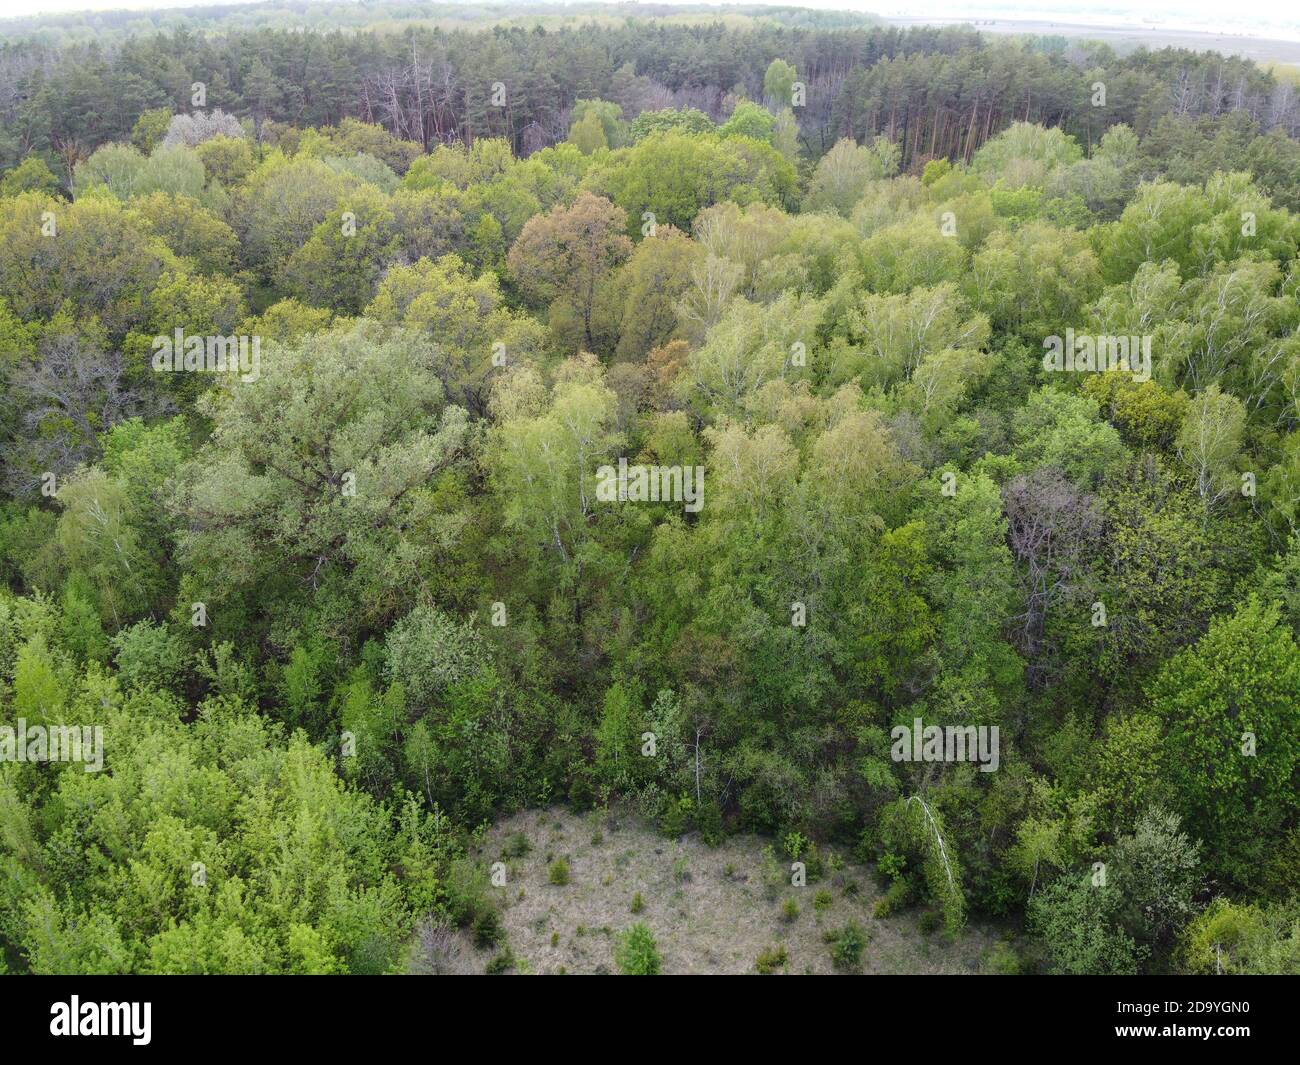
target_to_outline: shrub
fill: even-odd
[[[531,844],[527,836],[522,832],[515,832],[507,839],[502,850],[502,857],[507,860],[524,858],[531,851]]]
[[[791,832],[785,837],[784,846],[788,856],[793,861],[799,861],[808,845],[808,840],[801,833],[795,832]]]
[[[683,795],[677,801],[666,797],[660,820],[660,830],[663,835],[669,838],[680,838],[689,828],[693,819],[694,803],[688,796]]]
[[[1020,956],[1010,944],[999,942],[992,947],[985,958],[984,965],[985,973],[993,975],[1020,975],[1022,968]]]
[[[700,804],[695,812],[695,824],[704,843],[711,847],[719,846],[725,838],[721,808],[717,803],[712,801]]]
[[[898,855],[890,853],[880,855],[877,865],[878,871],[881,877],[895,882],[902,876],[906,863],[906,859]]]
[[[644,908],[644,902],[641,892],[636,892],[632,900],[630,908],[630,912],[634,914],[638,914],[642,912]]]
[[[548,870],[548,880],[550,884],[558,886],[564,886],[569,883],[570,875],[569,865],[566,860],[560,858],[551,863]]]
[[[910,899],[911,893],[911,887],[905,879],[894,880],[887,890],[885,895],[877,901],[874,910],[874,917],[879,918],[885,918],[906,905]]]
[[[619,935],[614,951],[615,961],[620,971],[625,975],[659,975],[661,962],[653,934],[646,924],[638,922]]]
[[[783,888],[789,884],[789,875],[786,868],[776,857],[773,846],[769,843],[763,848],[763,870],[764,894],[769,901],[774,901],[779,897]]]
[[[475,945],[481,949],[495,947],[501,939],[502,929],[499,911],[489,908],[478,912],[472,921],[472,932]]]
[[[764,975],[771,975],[779,969],[784,969],[788,963],[788,954],[785,946],[775,947],[768,948],[760,953],[756,961],[756,967],[759,974]]]
[[[867,934],[856,922],[850,922],[834,935],[831,942],[831,957],[837,969],[856,969],[867,942]]]
[[[782,908],[783,917],[788,922],[792,922],[799,916],[800,908],[796,900],[792,897],[788,897],[784,902]]]

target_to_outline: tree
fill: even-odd
[[[1208,510],[1241,486],[1237,468],[1246,414],[1243,404],[1233,395],[1221,392],[1218,385],[1212,385],[1189,403],[1177,441],[1178,453],[1194,478],[1197,491]]]
[[[803,203],[804,211],[832,211],[845,217],[849,216],[871,182],[894,176],[898,165],[898,151],[892,144],[883,138],[878,138],[872,147],[863,147],[848,139],[842,139],[819,161],[811,179]]]
[[[595,478],[598,467],[609,462],[620,439],[612,430],[617,398],[605,384],[601,367],[589,356],[570,359],[548,398],[534,372],[525,369],[512,374],[492,396],[497,420],[487,451],[504,524],[519,535],[522,547],[530,556],[555,554],[554,558],[565,566],[576,564],[592,534],[597,504]]]
[[[259,380],[250,384],[237,380],[205,395],[199,407],[213,422],[214,461],[195,461],[181,470],[174,504],[187,526],[180,539],[181,554],[212,601],[251,588],[311,589],[341,581],[360,616],[390,613],[410,593],[411,569],[441,542],[454,542],[461,520],[438,495],[437,478],[455,465],[467,431],[465,411],[446,405],[442,385],[429,369],[430,348],[411,334],[385,335],[378,325],[362,324],[262,351]]]
[[[569,136],[570,141],[582,151],[584,155],[590,155],[599,149],[608,147],[608,143],[598,115],[593,112],[589,112],[583,117],[575,121],[570,129]]]
[[[389,261],[394,257],[398,239],[394,217],[381,193],[370,189],[358,189],[342,201],[316,226],[310,239],[288,257],[280,271],[281,284],[286,291],[309,304],[329,307],[348,314],[359,314],[371,299]]]
[[[1231,975],[1296,974],[1300,969],[1300,938],[1297,933],[1294,905],[1274,905],[1262,907],[1218,897],[1188,924],[1181,943],[1181,955],[1186,970],[1195,974]]]
[[[802,299],[789,292],[768,306],[739,299],[733,302],[708,334],[703,344],[690,355],[686,372],[678,379],[679,393],[685,398],[694,393],[708,408],[730,413],[738,411],[753,394],[767,382],[800,371],[794,364],[795,343],[804,343],[806,349],[814,339],[821,308],[818,301]]]
[[[574,130],[581,125],[585,129],[584,138],[597,146],[616,148],[622,146],[626,138],[626,128],[622,120],[623,110],[618,104],[598,99],[577,99],[574,104],[570,138],[587,154],[591,154],[580,139],[574,137]],[[600,137],[594,136],[598,128]]]
[[[728,121],[718,129],[722,137],[741,136],[768,143],[772,142],[776,118],[763,107],[750,101],[741,99],[736,105]]]
[[[792,96],[792,88],[797,75],[795,67],[784,60],[777,58],[772,60],[764,74],[764,94],[767,99],[783,104],[790,104]]]
[[[162,192],[131,199],[128,210],[129,216],[138,222],[146,233],[159,239],[180,258],[188,260],[194,270],[202,274],[218,275],[231,273],[238,249],[238,239],[234,231],[218,216],[190,197]]]
[[[119,695],[88,677],[78,713],[94,713],[107,734],[121,737],[111,747],[112,773],[88,774],[79,765],[53,763],[27,786],[0,780],[5,838],[27,840],[16,852],[6,845],[5,914],[0,941],[34,973],[380,973],[395,969],[417,915],[447,911],[438,881],[445,876],[454,844],[448,829],[403,796],[389,809],[340,782],[325,752],[238,703],[214,699],[202,705],[192,725],[180,722],[175,700],[145,688]],[[57,851],[76,835],[103,855],[96,866],[66,875],[39,857]],[[168,812],[150,811],[130,797],[160,772],[175,782]],[[101,811],[77,819],[68,813],[77,809]],[[108,818],[93,797],[117,812]]]
[[[599,286],[604,279],[632,253],[632,243],[623,233],[623,220],[614,205],[594,194],[583,192],[570,208],[557,207],[546,215],[531,218],[510,251],[507,261],[512,277],[529,298],[540,303],[553,303],[561,298],[573,308],[581,323],[585,350],[596,350],[593,322]]]
[[[1169,945],[1195,912],[1194,898],[1200,887],[1198,846],[1180,829],[1180,820],[1176,815],[1157,807],[1151,807],[1138,818],[1133,834],[1120,837],[1111,852],[1108,870],[1125,899],[1123,918],[1126,927],[1137,941]]]
[[[1178,806],[1190,830],[1205,841],[1207,868],[1247,882],[1267,842],[1296,810],[1291,782],[1300,757],[1296,723],[1300,677],[1300,652],[1277,607],[1251,595],[1234,613],[1214,620],[1198,644],[1174,656],[1161,670],[1149,690],[1153,710],[1166,724],[1164,772],[1176,790]]]
[[[37,346],[36,357],[9,368],[9,389],[0,408],[5,421],[12,421],[18,430],[0,446],[8,491],[21,496],[34,495],[46,482],[46,474],[54,474],[54,487],[81,465],[99,457],[99,434],[146,407],[140,394],[126,382],[121,354],[106,352],[102,332],[80,335],[62,314],[49,327]]]
[[[451,254],[432,262],[425,258],[409,266],[394,266],[386,273],[365,316],[388,325],[402,325],[423,334],[432,346],[431,368],[442,382],[449,397],[475,415],[486,414],[492,377],[498,372],[498,355],[507,366],[527,365],[541,358],[546,346],[544,328],[528,316],[511,310],[496,275],[485,271],[476,278],[461,258]]]
[[[704,208],[729,199],[743,206],[755,201],[792,207],[797,189],[796,173],[790,163],[770,145],[741,136],[723,137],[708,133],[692,135],[675,130],[654,133],[615,153],[588,178],[589,184],[603,192],[627,213],[627,232],[640,232],[645,212],[652,213],[658,225],[667,223],[688,231],[697,214]]]
[[[1038,660],[1042,653],[1048,615],[1054,605],[1076,599],[1084,572],[1083,563],[1090,544],[1101,532],[1101,517],[1095,500],[1082,493],[1052,467],[1042,467],[1030,474],[1016,476],[1003,488],[1003,500],[1008,522],[1009,545],[1018,563],[1025,611],[1015,618],[1018,648],[1029,664],[1031,682],[1041,685],[1044,679],[1044,664]]]
[[[642,361],[652,349],[674,340],[680,330],[677,304],[691,282],[691,270],[704,256],[702,250],[684,234],[669,225],[658,229],[655,236],[642,241],[625,264],[606,281],[614,307],[613,313],[618,325],[619,338],[615,353],[618,360]]]
[[[652,134],[675,130],[691,133],[709,132],[715,129],[714,123],[705,113],[694,108],[651,110],[639,114],[631,125],[629,143],[635,143]]]
[[[1054,972],[1073,975],[1136,975],[1149,952],[1125,933],[1119,923],[1118,913],[1123,901],[1118,887],[1095,883],[1093,874],[1063,876],[1035,895],[1028,905],[1029,927],[1046,945]]]
[[[1084,307],[1101,292],[1101,276],[1085,235],[1037,222],[1030,222],[1010,232],[993,232],[972,259],[965,290],[975,307],[986,312],[996,329],[1019,332],[1033,343],[1040,344],[1046,336],[1064,336],[1067,326],[1081,319]],[[1108,333],[1114,329],[1104,322],[1097,332]]]
[[[198,111],[173,115],[161,142],[163,148],[185,147],[192,148],[216,136],[243,138],[243,130],[236,118],[217,108],[209,113]]]
[[[1081,159],[1082,151],[1072,137],[1058,129],[1050,129],[1033,123],[1016,122],[981,147],[971,161],[971,169],[991,182],[998,180],[1013,188],[1030,185],[1042,188],[1047,175],[1057,168],[1071,165]]]
[[[36,192],[52,196],[60,194],[62,190],[57,178],[49,168],[44,159],[35,155],[29,155],[19,165],[4,173],[0,180],[0,197],[16,196],[24,192]]]

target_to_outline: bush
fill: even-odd
[[[877,865],[877,869],[881,877],[893,882],[898,880],[902,875],[906,865],[906,859],[898,855],[890,853],[880,855]]]
[[[770,901],[775,901],[779,898],[782,891],[790,883],[787,868],[776,857],[773,846],[769,843],[763,848],[763,888],[765,897]]]
[[[522,832],[515,832],[507,839],[502,849],[502,857],[507,860],[520,859],[527,856],[531,849],[531,844],[527,836]]]
[[[911,886],[905,879],[899,879],[891,883],[884,896],[875,903],[874,916],[879,919],[887,917],[906,905],[911,899]]]
[[[784,969],[788,963],[788,953],[784,946],[771,947],[760,953],[756,961],[756,967],[759,974],[764,975],[771,975],[779,969]]]
[[[1020,956],[1010,944],[999,942],[990,949],[984,961],[984,973],[992,975],[1018,975],[1023,971]]]
[[[500,915],[497,910],[489,908],[481,911],[474,917],[472,924],[472,931],[475,945],[481,949],[496,947],[502,936],[502,929]]]
[[[711,847],[719,846],[725,838],[721,807],[715,802],[710,801],[700,804],[695,811],[695,824],[704,843]]]
[[[689,830],[693,818],[694,802],[687,796],[683,796],[676,800],[670,798],[665,799],[659,825],[661,833],[668,838],[679,838]]]
[[[867,943],[867,934],[856,922],[851,922],[834,935],[831,941],[831,956],[836,969],[857,969],[863,951]]]
[[[550,884],[558,886],[564,886],[569,883],[570,875],[569,864],[563,859],[558,859],[550,864],[548,871],[548,880]]]
[[[615,962],[623,975],[659,975],[661,962],[653,934],[646,924],[638,922],[619,935],[614,951]]]

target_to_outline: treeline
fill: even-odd
[[[545,3],[509,3],[499,0],[478,4],[368,0],[364,3],[324,0],[264,0],[258,3],[144,10],[88,11],[9,18],[3,22],[3,37],[33,39],[59,46],[91,40],[110,45],[131,36],[180,29],[199,34],[244,30],[285,29],[371,29],[393,32],[409,25],[437,26],[443,29],[474,26],[512,25],[556,27],[581,21],[610,22],[628,17],[696,22],[718,21],[737,26],[757,21],[813,29],[857,27],[880,23],[879,17],[864,13],[744,4],[727,5],[656,3],[567,3],[562,7]]]
[[[1169,49],[1119,57],[1103,45],[987,43],[968,29],[798,28],[759,22],[737,28],[724,22],[685,25],[628,18],[612,24],[450,31],[415,28],[397,33],[246,30],[204,35],[186,29],[129,39],[107,50],[96,42],[59,48],[15,39],[0,48],[0,160],[11,163],[30,152],[63,153],[74,162],[104,142],[128,138],[136,117],[150,108],[190,109],[195,82],[205,86],[203,106],[298,127],[335,125],[349,116],[376,123],[427,150],[438,143],[504,136],[517,154],[527,154],[565,139],[576,100],[599,97],[618,103],[629,121],[645,110],[692,106],[721,121],[738,95],[762,100],[764,72],[775,58],[795,65],[806,92],[796,114],[805,150],[815,159],[841,137],[886,135],[900,144],[906,170],[937,156],[965,159],[1014,119],[1059,126],[1091,147],[1111,124],[1123,122],[1143,134],[1165,117],[1187,120],[1245,114],[1265,133],[1277,129],[1295,135],[1300,116],[1294,88],[1241,59]],[[1097,83],[1105,85],[1104,102],[1096,103]]]

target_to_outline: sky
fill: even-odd
[[[1231,4],[1218,0],[1141,0],[1130,5],[1119,0],[884,0],[770,0],[775,3],[834,10],[864,10],[889,18],[963,19],[972,20],[989,18],[1042,20],[1076,24],[1137,25],[1157,23],[1168,29],[1204,30],[1300,40],[1300,6],[1293,0],[1235,0]],[[11,16],[89,10],[132,9],[196,6],[196,0],[3,0],[2,14]],[[743,3],[766,2],[762,0],[730,0]],[[248,0],[223,0],[228,3],[252,2]],[[709,0],[718,4],[727,0]]]

